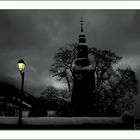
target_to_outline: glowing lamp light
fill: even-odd
[[[22,58],[20,61],[19,59],[18,63],[17,61],[19,70],[21,73],[24,69],[26,64],[25,63]]]

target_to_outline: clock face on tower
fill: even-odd
[[[76,70],[78,71],[75,71],[74,75],[74,79],[77,80],[81,80],[82,79],[82,75],[80,71],[81,70]]]

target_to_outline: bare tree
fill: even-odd
[[[56,54],[55,54],[54,58],[54,62],[51,67],[50,72],[51,72],[53,76],[57,77],[58,80],[62,80],[66,81],[68,86],[69,91],[70,93],[72,89],[73,73],[73,67],[74,61],[76,57],[76,44],[68,44],[67,46],[60,48]]]
[[[134,104],[135,104],[134,95],[136,95],[138,94],[138,90],[137,86],[138,82],[135,75],[134,71],[130,68],[122,69],[119,68],[115,71],[117,72],[113,75],[114,77],[109,79],[108,82],[108,86],[111,88],[108,90],[111,96],[110,95],[110,100],[108,106],[107,106],[109,110],[107,111],[111,112],[113,110],[117,110],[117,112],[123,112],[124,110],[128,110],[132,109]]]
[[[95,70],[93,74],[94,74],[95,78],[94,83],[95,88],[93,92],[93,107],[97,112],[97,114],[104,113],[108,113],[113,111],[116,113],[120,113],[125,110],[128,110],[132,108],[134,104],[134,96],[138,94],[138,90],[137,85],[138,82],[136,78],[135,73],[132,69],[128,68],[123,69],[119,68],[116,69],[115,67],[118,63],[118,62],[122,60],[122,57],[116,55],[115,53],[108,50],[100,50],[96,48],[92,47],[94,48],[89,48],[89,56],[90,62],[94,69]],[[54,58],[54,62],[51,67],[50,72],[60,80],[66,80],[68,87],[70,93],[72,90],[73,73],[74,61],[76,57],[76,50],[77,44],[71,44],[73,45],[68,45],[65,47],[59,49]]]

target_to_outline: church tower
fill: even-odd
[[[75,62],[76,65],[78,66],[85,67],[83,66],[88,66],[90,63],[88,59],[88,48],[86,43],[86,39],[85,35],[83,31],[83,20],[81,16],[81,32],[79,36],[79,40],[77,48],[77,53],[78,51],[77,56],[77,58]]]
[[[73,69],[74,77],[72,94],[71,103],[72,103],[72,107],[74,111],[73,116],[92,116],[93,112],[92,107],[93,99],[94,81],[94,70],[92,66],[91,67],[90,62],[88,58],[88,47],[86,43],[86,38],[83,29],[83,20],[81,17],[81,31],[79,37],[77,48],[77,56],[75,62],[75,66]]]

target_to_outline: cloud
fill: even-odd
[[[131,66],[134,71],[137,71],[140,66],[139,62],[140,58],[140,56],[134,56],[132,57],[124,57],[117,65],[117,67],[124,68],[130,67]]]
[[[5,75],[10,76],[17,81],[19,74],[16,63],[19,59],[23,58],[27,64],[25,69],[26,71],[26,85],[33,93],[37,94],[37,92],[44,89],[44,86],[50,82],[50,77],[49,68],[53,61],[53,57],[57,51],[58,48],[65,45],[67,43],[73,43],[78,41],[78,37],[80,30],[80,17],[83,16],[84,20],[84,31],[86,35],[87,39],[87,43],[89,47],[94,46],[101,49],[107,49],[113,51],[117,54],[124,57],[122,64],[125,65],[127,64],[133,67],[137,67],[138,63],[140,48],[140,27],[139,29],[140,21],[140,12],[137,10],[1,10],[0,13],[0,63],[1,67],[0,72]]]

